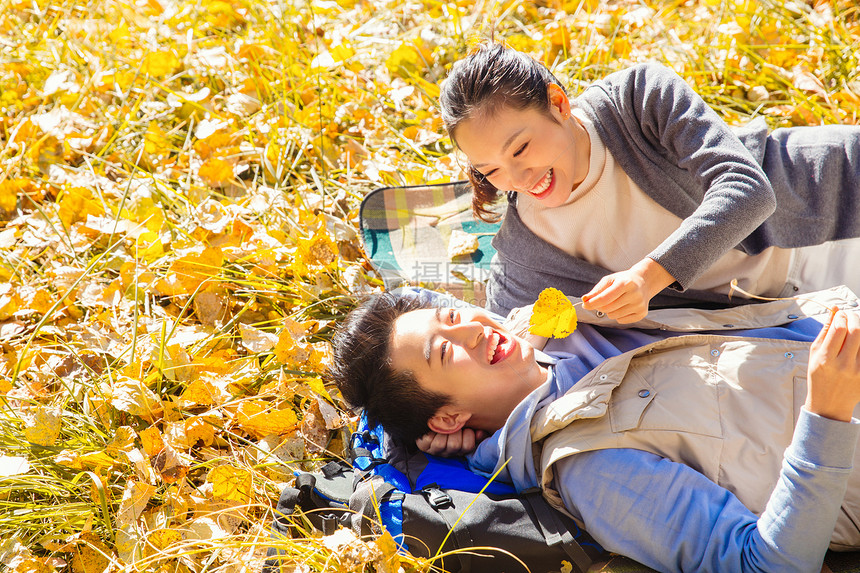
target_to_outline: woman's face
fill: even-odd
[[[465,153],[473,167],[498,189],[530,194],[548,207],[554,207],[563,204],[575,186],[587,175],[590,146],[587,133],[580,123],[571,116],[569,104],[563,92],[551,90],[549,110],[530,108],[520,110],[504,105],[491,112],[478,112],[458,125],[454,134],[458,147]]]

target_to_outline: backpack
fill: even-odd
[[[444,458],[426,454],[396,441],[379,425],[370,429],[363,415],[357,431],[350,438],[350,462],[331,461],[318,472],[297,474],[294,486],[284,488],[278,503],[272,532],[273,538],[283,538],[299,531],[298,522],[305,519],[327,536],[343,525],[365,538],[381,534],[384,526],[403,550],[423,559],[456,550],[464,550],[434,561],[434,566],[450,573],[535,572],[560,571],[563,561],[569,562],[575,571],[585,572],[604,550],[570,518],[552,508],[543,498],[538,488],[517,494],[511,485],[493,481],[470,471],[464,458]],[[263,573],[277,573],[279,569],[279,549],[270,547]],[[516,560],[505,552],[474,548],[496,547],[515,555]]]

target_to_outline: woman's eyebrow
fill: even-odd
[[[510,146],[513,142],[527,127],[522,127],[511,135],[504,143],[501,149],[501,153],[504,153]],[[473,163],[471,166],[477,169],[487,165],[486,163]]]
[[[435,334],[429,337],[425,343],[423,351],[425,359],[430,367],[430,362],[433,343],[435,339]],[[441,306],[435,310],[434,315],[435,321],[438,323],[441,319]]]

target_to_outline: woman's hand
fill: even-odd
[[[591,291],[582,297],[583,309],[599,311],[620,323],[630,323],[644,319],[648,311],[648,305],[652,297],[674,282],[674,278],[658,263],[652,259],[646,258],[629,269],[603,277]]]
[[[473,451],[478,443],[486,437],[486,433],[482,430],[474,430],[470,428],[463,428],[462,430],[449,434],[443,434],[430,431],[416,440],[416,445],[420,450],[430,454],[445,457],[450,457],[464,455]]]
[[[840,311],[834,308],[829,320],[811,346],[808,376],[808,393],[805,407],[809,411],[834,420],[850,421],[855,407],[860,400],[860,315],[854,312]]]

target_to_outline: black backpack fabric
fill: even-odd
[[[327,535],[342,526],[365,538],[379,535],[384,527],[400,545],[401,550],[425,558],[457,551],[433,562],[435,568],[452,573],[534,572],[541,573],[561,570],[563,561],[570,563],[573,571],[585,572],[603,553],[598,544],[572,520],[549,506],[538,490],[517,493],[507,484],[492,482],[470,471],[464,459],[432,456],[397,443],[379,426],[369,429],[363,417],[358,430],[352,435],[351,462],[331,462],[319,472],[298,474],[294,486],[285,488],[280,497],[272,530],[273,539],[289,537],[307,523]],[[279,573],[282,554],[273,543],[263,573]],[[289,556],[283,556],[284,570],[288,570]]]

